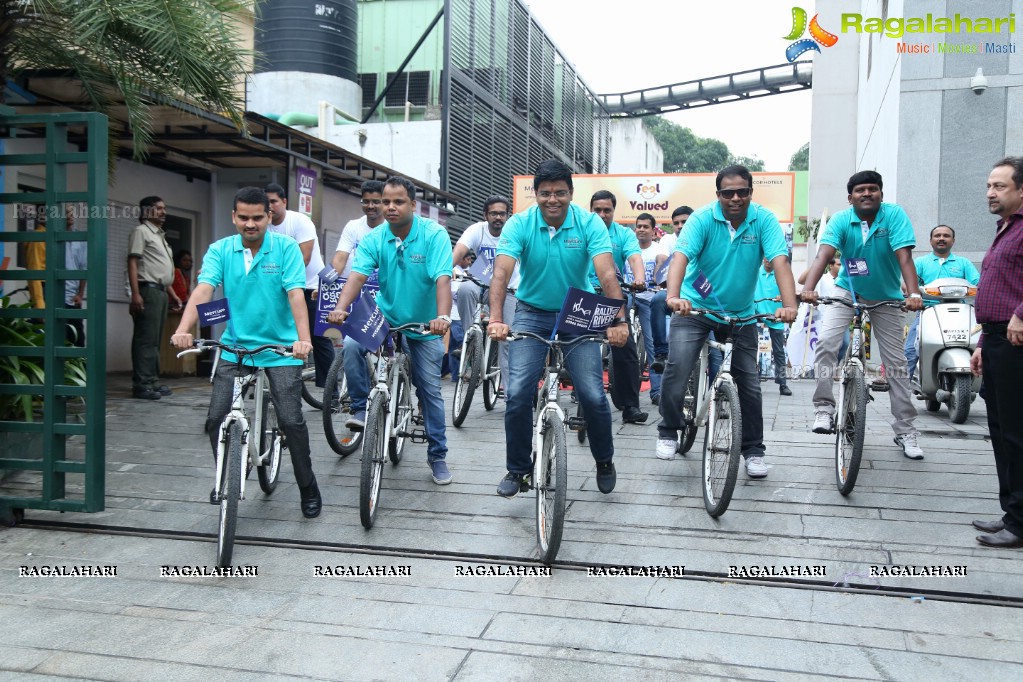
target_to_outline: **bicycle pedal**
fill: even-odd
[[[423,444],[427,443],[427,439],[426,435],[425,430],[421,429],[414,429],[410,434],[409,432],[408,439],[413,443],[419,443]]]
[[[414,414],[412,417],[412,423],[420,426],[424,425],[424,418],[422,414]]]
[[[581,417],[574,417],[568,417],[565,421],[567,428],[572,431],[585,431],[587,424],[585,419]]]

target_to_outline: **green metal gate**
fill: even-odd
[[[0,307],[0,419],[0,458],[0,516],[22,508],[91,512],[104,510],[105,438],[107,186],[108,180],[108,125],[106,116],[95,112],[17,115],[8,107],[0,107],[0,164],[6,177],[19,168],[31,167],[33,177],[45,172],[44,192],[0,192],[0,203],[9,222],[15,213],[6,205],[42,204],[48,212],[46,231],[0,230],[0,242],[6,242],[8,255],[20,243],[43,242],[46,250],[46,270],[2,271],[0,278],[6,281],[41,280],[47,293],[45,310],[22,307]],[[86,279],[87,308],[83,309],[64,308],[64,282]],[[87,241],[87,271],[65,269],[65,247],[72,241]],[[86,348],[65,345],[65,321],[77,318],[87,320]],[[67,205],[86,206],[85,215],[75,215],[87,228],[83,231],[69,231],[64,211]],[[85,362],[85,386],[76,385],[67,378],[66,365]],[[42,319],[41,344],[28,346],[26,328],[39,332],[33,321]],[[37,153],[5,153],[14,145],[27,148],[45,143],[45,151]],[[30,366],[42,366],[42,376],[33,381]],[[13,177],[7,178],[6,187],[12,187]]]

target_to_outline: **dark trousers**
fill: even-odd
[[[1023,348],[1011,345],[1004,334],[985,334],[983,340],[982,359],[988,421],[999,484],[999,502],[1004,513],[1003,520],[1006,528],[1015,535],[1023,537],[1023,420],[1019,420],[1019,406],[1023,398]]]
[[[640,377],[639,358],[634,338],[630,332],[626,345],[621,347],[611,346],[611,359],[614,371],[614,382],[611,388],[615,403],[621,406],[622,410],[639,407]]]
[[[315,367],[315,382],[317,387],[324,388],[325,379],[334,358],[334,347],[332,341],[327,337],[312,335],[315,328],[317,309],[317,300],[312,298],[313,290],[305,289],[305,297],[308,314]]]
[[[768,327],[768,329],[771,341],[775,383],[781,386],[787,385],[787,368],[786,347],[785,330]]]
[[[85,337],[84,320],[80,319],[70,319],[66,321],[66,344],[79,347],[85,347]],[[81,305],[65,304],[65,308],[74,309],[81,309]]]
[[[310,455],[310,443],[307,426],[301,409],[301,364],[265,368],[272,400],[278,416],[278,422],[284,432],[297,483],[303,487],[310,485],[313,479],[313,474]],[[237,364],[220,360],[214,379],[206,427],[214,454],[217,448],[220,424],[231,409],[235,376],[237,375]],[[245,366],[243,375],[247,376],[255,370]],[[250,438],[259,438],[259,434],[250,432]]]
[[[133,315],[134,328],[132,340],[133,390],[138,391],[154,388],[158,386],[160,368],[159,363],[160,345],[168,309],[168,297],[165,291],[151,287],[140,287],[139,292],[143,300],[144,306],[142,311]]]

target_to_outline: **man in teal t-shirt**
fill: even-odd
[[[369,275],[378,271],[379,288],[375,301],[390,326],[420,322],[429,323],[429,336],[405,332],[405,343],[411,357],[411,380],[421,401],[428,447],[427,453],[433,481],[439,485],[450,484],[452,477],[446,462],[447,449],[443,398],[441,394],[441,366],[444,350],[441,338],[450,328],[452,256],[452,247],[447,231],[434,221],[415,215],[417,191],[414,184],[405,177],[391,177],[384,184],[381,201],[387,226],[381,225],[361,239],[351,273],[340,295],[334,311],[327,316],[331,323],[340,323],[348,316],[347,309],[356,299]],[[344,364],[353,415],[346,425],[352,430],[364,429],[367,397],[370,391],[369,377],[364,357],[368,350],[349,337],[344,340]]]
[[[943,278],[957,278],[964,279],[974,286],[978,284],[981,275],[968,259],[956,257],[951,251],[955,241],[955,230],[949,225],[939,225],[931,229],[930,238],[931,254],[914,259],[918,286],[922,287],[935,280]],[[920,314],[914,314],[912,318],[904,347],[907,360],[910,381],[913,380],[919,357],[917,345],[917,337]],[[924,301],[925,307],[936,305],[939,301],[929,299]]]
[[[263,368],[269,381],[271,395],[280,425],[285,435],[300,493],[302,514],[310,519],[320,513],[322,502],[311,464],[308,430],[301,410],[302,362],[312,350],[305,299],[305,266],[301,251],[295,240],[268,232],[270,206],[266,192],[254,187],[245,187],[235,194],[232,219],[239,234],[219,240],[211,245],[202,261],[201,274],[171,341],[176,348],[187,349],[193,346],[192,330],[198,321],[197,305],[210,302],[217,286],[223,286],[230,314],[221,342],[248,348],[269,344],[291,346],[294,359],[267,352],[246,359],[245,363]],[[235,355],[224,352],[217,366],[206,424],[214,454],[217,450],[220,424],[231,408],[236,368]],[[220,504],[215,489],[210,496],[211,503]]]
[[[780,394],[784,396],[792,396],[792,391],[787,385],[787,370],[785,324],[779,321],[770,320],[761,323],[768,329],[771,342],[775,379],[775,383],[779,385]],[[765,258],[759,272],[755,294],[757,313],[773,313],[777,306],[777,302],[763,299],[773,299],[780,296],[780,291],[776,278],[773,263]]]
[[[817,255],[807,274],[801,295],[804,301],[815,303],[818,297],[814,290],[836,251],[840,251],[845,264],[836,282],[841,298],[871,303],[886,300],[903,300],[900,280],[904,281],[909,292],[905,307],[918,312],[923,306],[912,256],[915,239],[914,231],[903,209],[897,205],[883,202],[883,179],[877,171],[862,171],[852,175],[847,184],[849,208],[834,215],[825,228]],[[896,442],[909,459],[923,459],[915,427],[916,409],[912,402],[902,338],[905,316],[901,310],[883,305],[870,313],[872,338],[885,366]],[[813,398],[815,413],[813,433],[832,433],[835,407],[833,380],[838,349],[854,313],[852,309],[840,304],[826,307],[821,335],[815,350],[815,367],[817,386]],[[849,262],[854,262],[861,275],[849,276]]]
[[[514,331],[527,331],[549,338],[553,336],[558,315],[571,287],[593,292],[587,275],[592,264],[607,298],[623,299],[615,274],[608,229],[598,216],[572,204],[573,187],[571,169],[556,160],[540,162],[533,179],[538,205],[512,216],[506,224],[499,241],[491,286],[489,333],[495,341],[505,341],[510,330],[501,317],[509,279],[518,263],[520,273]],[[548,352],[547,344],[525,337],[510,344],[505,417],[507,474],[498,486],[498,494],[509,498],[530,488],[533,401]],[[565,361],[586,421],[591,453],[596,463],[596,482],[601,493],[611,493],[616,483],[610,409],[604,391],[600,349],[597,344],[581,342],[566,352]],[[622,346],[627,339],[624,310],[605,334],[613,346]],[[562,333],[561,339],[573,338]]]
[[[663,376],[656,457],[669,460],[674,458],[679,430],[686,427],[681,418],[685,387],[697,363],[702,346],[711,332],[722,342],[728,328],[715,316],[689,316],[693,306],[745,316],[755,313],[753,302],[760,265],[765,258],[773,263],[783,300],[783,307],[775,307],[775,314],[781,322],[793,322],[796,312],[794,286],[785,239],[776,217],[764,207],[752,202],[753,184],[751,172],[743,166],[732,165],[719,172],[716,179],[718,201],[701,208],[692,214],[678,237],[669,267],[666,302],[670,310],[681,314],[671,317],[668,362]],[[742,454],[745,459],[747,475],[753,478],[767,477],[768,468],[764,458],[762,400],[756,363],[758,343],[757,326],[751,323],[739,327],[735,330],[731,371],[738,391],[742,417]]]

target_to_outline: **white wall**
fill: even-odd
[[[437,120],[336,126],[328,142],[403,174],[436,187],[440,186],[440,167],[442,122]],[[359,133],[364,133],[365,144],[361,141],[363,136]]]
[[[663,150],[652,134],[643,125],[640,118],[628,118],[626,119],[613,119],[610,123],[610,139],[608,173],[634,174],[655,173],[664,173]]]
[[[893,202],[897,200],[899,108],[900,104],[902,59],[895,48],[897,40],[880,34],[864,34],[859,47],[859,90],[857,124],[857,155],[855,168],[850,170],[849,175],[859,170],[875,170],[883,175],[885,200]],[[881,16],[882,4],[880,0],[864,0],[862,12],[864,16]],[[888,17],[903,17],[903,0],[891,0],[888,4]],[[843,39],[851,34],[845,32]]]

